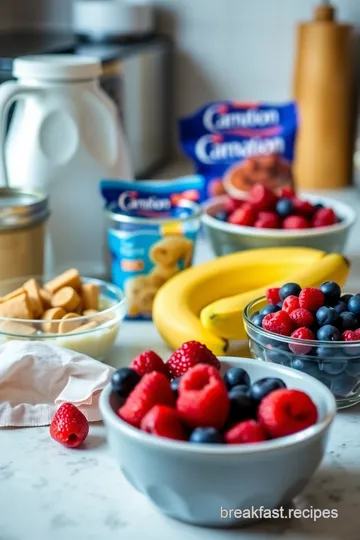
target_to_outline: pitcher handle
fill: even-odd
[[[0,84],[0,176],[4,186],[9,187],[9,180],[7,172],[5,148],[6,132],[6,122],[9,109],[12,103],[18,99],[25,96],[34,96],[39,94],[39,90],[21,84],[17,81],[8,81]]]

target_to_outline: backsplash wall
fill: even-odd
[[[167,0],[153,0],[159,12],[157,18],[159,30],[173,35],[177,44],[177,54],[175,66],[175,109],[177,115],[187,114],[207,100],[223,98],[246,100],[284,100],[291,96],[291,77],[293,66],[295,30],[297,21],[310,19],[314,4],[313,0]],[[71,0],[1,0],[0,22],[10,17],[12,25],[29,26],[43,25],[48,27],[69,28],[71,20]],[[360,27],[360,0],[337,0],[336,4],[339,9],[340,18]],[[5,14],[2,18],[1,8]]]

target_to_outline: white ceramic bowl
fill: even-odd
[[[321,203],[325,206],[332,208],[342,221],[337,224],[331,226],[313,229],[294,230],[264,229],[234,225],[219,220],[214,217],[217,212],[223,209],[226,196],[217,197],[212,199],[204,205],[202,219],[206,231],[215,254],[219,256],[241,250],[272,247],[298,246],[319,249],[330,253],[334,252],[343,253],[349,233],[356,219],[356,212],[348,205],[328,197],[309,195],[303,198],[315,204]]]
[[[111,391],[110,385],[103,391],[100,400],[100,408],[107,430],[109,444],[122,472],[133,487],[142,493],[162,512],[171,517],[197,525],[223,527],[238,525],[245,522],[237,517],[227,519],[221,518],[221,509],[244,509],[259,508],[274,509],[291,501],[306,485],[321,461],[324,454],[329,428],[335,416],[336,407],[333,395],[324,385],[312,377],[285,367],[251,359],[225,357],[220,359],[224,370],[232,366],[241,367],[247,370],[252,382],[264,377],[273,376],[282,378],[289,388],[296,388],[306,391],[316,403],[319,413],[319,420],[317,424],[299,433],[280,439],[257,444],[231,445],[192,444],[187,442],[179,442],[150,435],[130,426],[120,419],[115,412],[122,402]]]

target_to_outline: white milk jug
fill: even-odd
[[[54,274],[70,267],[77,267],[83,275],[100,276],[106,274],[106,254],[103,209],[104,203],[99,190],[99,181],[104,178],[132,178],[129,156],[115,106],[99,86],[98,78],[101,73],[101,65],[97,60],[73,55],[24,56],[15,60],[13,74],[17,81],[4,82],[0,87],[0,119],[1,123],[0,146],[0,172],[3,184],[31,191],[44,191],[49,194],[51,214],[49,225],[50,241],[47,254],[47,271]],[[6,141],[4,136],[8,107],[13,101],[18,101]]]

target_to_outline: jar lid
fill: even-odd
[[[49,216],[48,202],[48,198],[42,194],[33,192],[26,192],[13,188],[0,188],[0,230],[19,228],[28,226],[44,220]]]
[[[13,66],[13,75],[17,78],[28,78],[42,80],[62,81],[67,80],[87,80],[96,78],[100,76],[102,72],[101,64],[97,58],[81,56],[69,54],[53,54],[49,55],[31,55],[15,59]]]

